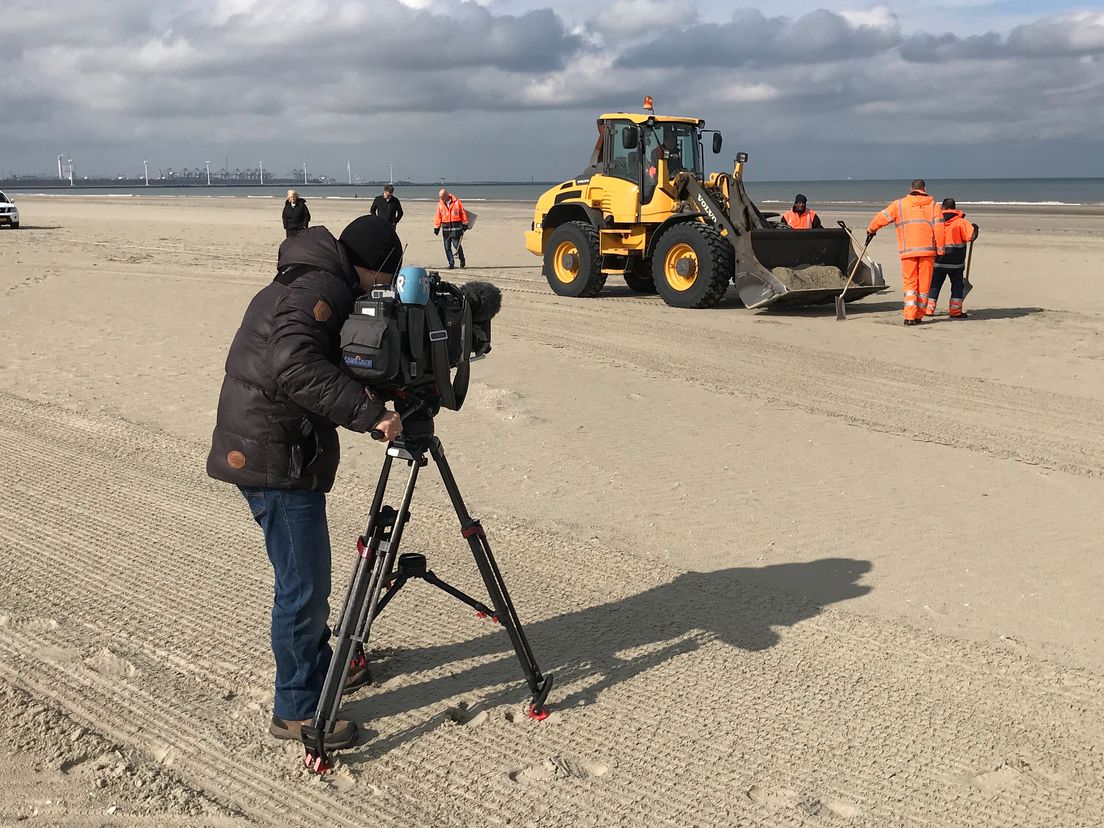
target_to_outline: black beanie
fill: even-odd
[[[801,203],[807,203],[807,199],[805,195],[799,193],[799,194],[795,195],[794,200],[794,204]]]
[[[401,242],[391,224],[380,216],[367,215],[356,218],[342,231],[339,239],[345,248],[352,264],[369,269],[389,273],[396,273],[401,268],[402,248]]]

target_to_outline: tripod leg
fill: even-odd
[[[494,558],[482,527],[467,511],[457,484],[449,466],[439,439],[434,437],[430,447],[430,453],[437,465],[444,484],[460,523],[463,536],[467,540],[496,612],[495,616],[506,630],[510,638],[532,694],[529,716],[538,719],[546,718],[548,714],[545,703],[553,681],[553,675],[542,676],[510,597],[504,580]]]
[[[343,626],[346,612],[349,607],[357,571],[360,566],[364,556],[360,554],[362,547],[368,544],[378,522],[385,495],[393,458],[389,455],[385,457],[376,487],[365,530],[358,539],[357,547],[358,553],[349,582],[337,625],[338,630]]]
[[[364,536],[357,540],[358,557],[342,611],[332,658],[324,682],[316,714],[311,726],[302,728],[302,736],[306,749],[304,764],[315,773],[325,773],[332,766],[325,747],[325,737],[334,731],[354,648],[358,646],[363,650],[367,643],[372,620],[378,613],[381,590],[388,575],[393,569],[404,525],[409,516],[409,509],[420,465],[424,464],[424,457],[412,461],[410,475],[397,516],[383,501],[392,460],[390,453],[384,463],[373,501],[373,510],[368,521]]]

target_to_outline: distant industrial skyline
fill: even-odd
[[[766,11],[735,7],[727,0],[486,0],[322,0],[263,3],[255,0],[116,0],[109,4],[11,0],[0,20],[8,82],[0,86],[0,175],[50,171],[59,152],[73,157],[77,175],[135,175],[144,159],[165,169],[214,165],[248,169],[261,162],[280,176],[303,165],[339,182],[347,180],[346,163],[362,178],[380,180],[391,174],[414,180],[555,180],[580,170],[593,143],[594,119],[604,111],[639,108],[643,94],[653,95],[658,112],[701,116],[725,133],[725,147],[715,166],[727,168],[736,149],[751,152],[750,174],[770,179],[841,179],[849,177],[1104,176],[1104,13],[1098,3],[1050,1],[921,0],[881,3],[779,0]]]

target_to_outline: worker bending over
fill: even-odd
[[[965,291],[964,273],[967,254],[967,244],[975,240],[979,230],[978,225],[966,221],[964,213],[956,208],[956,201],[952,198],[945,198],[942,203],[942,213],[945,223],[945,254],[936,258],[934,266],[933,277],[926,304],[926,315],[931,316],[935,314],[939,292],[945,279],[949,278],[951,283],[951,296],[949,306],[949,318],[954,319],[965,319],[969,317],[963,310]]]
[[[868,245],[879,229],[893,223],[896,227],[904,293],[904,324],[908,326],[919,325],[926,313],[928,295],[932,280],[935,257],[945,254],[945,222],[942,212],[935,204],[934,199],[925,192],[926,183],[922,178],[912,181],[910,194],[893,202],[874,216],[868,228],[866,240]]]

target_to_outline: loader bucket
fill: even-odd
[[[841,229],[790,230],[786,229],[752,229],[731,239],[736,255],[734,283],[740,298],[747,308],[814,305],[830,303],[842,293],[857,254],[847,233]],[[845,297],[848,301],[886,290],[881,265],[864,256]]]

